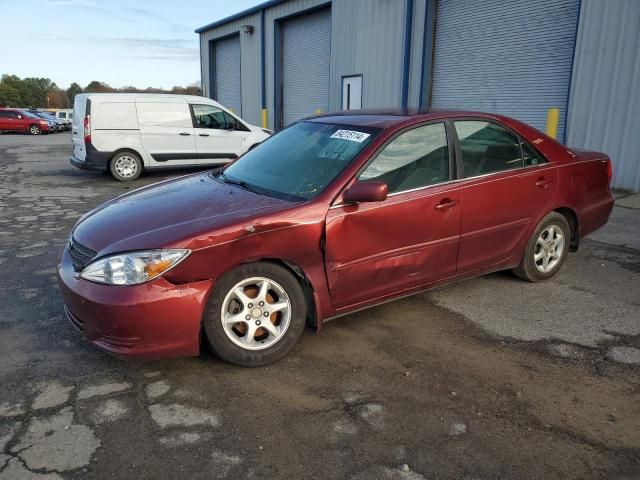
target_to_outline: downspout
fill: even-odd
[[[411,55],[412,20],[413,14],[413,8],[414,4],[413,0],[405,0],[405,14],[404,37],[404,45],[403,68],[402,81],[401,104],[402,108],[408,108],[409,78]]]

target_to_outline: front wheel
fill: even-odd
[[[539,224],[527,244],[521,264],[513,272],[521,278],[533,282],[538,282],[546,280],[554,276],[559,270],[566,259],[569,248],[571,229],[567,220],[564,216],[556,212],[550,212]]]
[[[110,163],[110,170],[113,177],[121,182],[132,181],[138,178],[142,172],[142,163],[139,157],[135,154],[131,152],[120,152],[113,157]]]
[[[240,366],[261,366],[275,361],[287,354],[297,342],[304,331],[307,307],[304,292],[297,278],[285,268],[273,263],[261,262],[241,266],[223,276],[216,286],[208,302],[204,317],[204,328],[210,347],[221,359]]]
[[[29,129],[29,133],[32,135],[39,135],[42,133],[41,129],[39,125],[31,125]]]

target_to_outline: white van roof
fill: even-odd
[[[207,97],[188,95],[166,94],[142,93],[83,93],[76,95],[76,98],[84,98],[101,101],[127,101],[150,102],[178,102],[180,101],[190,103],[202,102],[218,106],[222,106],[217,102]]]

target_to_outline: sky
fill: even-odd
[[[261,3],[261,0],[153,0],[131,1],[117,0],[0,0],[0,23],[2,27],[2,43],[0,47],[0,74],[14,74],[20,77],[47,77],[65,90],[74,81],[84,87],[92,80],[104,82],[113,87],[132,86],[140,88],[152,87],[167,88],[200,82],[199,41],[195,29]]]

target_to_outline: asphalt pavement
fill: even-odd
[[[83,213],[124,191],[184,173],[179,171],[147,175],[130,184],[118,183],[105,174],[79,171],[67,163],[71,148],[69,134],[38,136],[0,134],[0,267],[2,271],[0,330],[0,480],[36,479],[237,479],[306,478],[331,479],[640,479],[640,197],[621,193],[610,224],[583,242],[579,252],[571,255],[560,273],[547,283],[529,284],[506,272],[479,277],[337,319],[327,324],[319,336],[309,329],[289,357],[268,367],[248,369],[227,365],[205,350],[199,357],[151,362],[123,362],[89,346],[66,321],[56,283],[55,268],[71,227]]]

